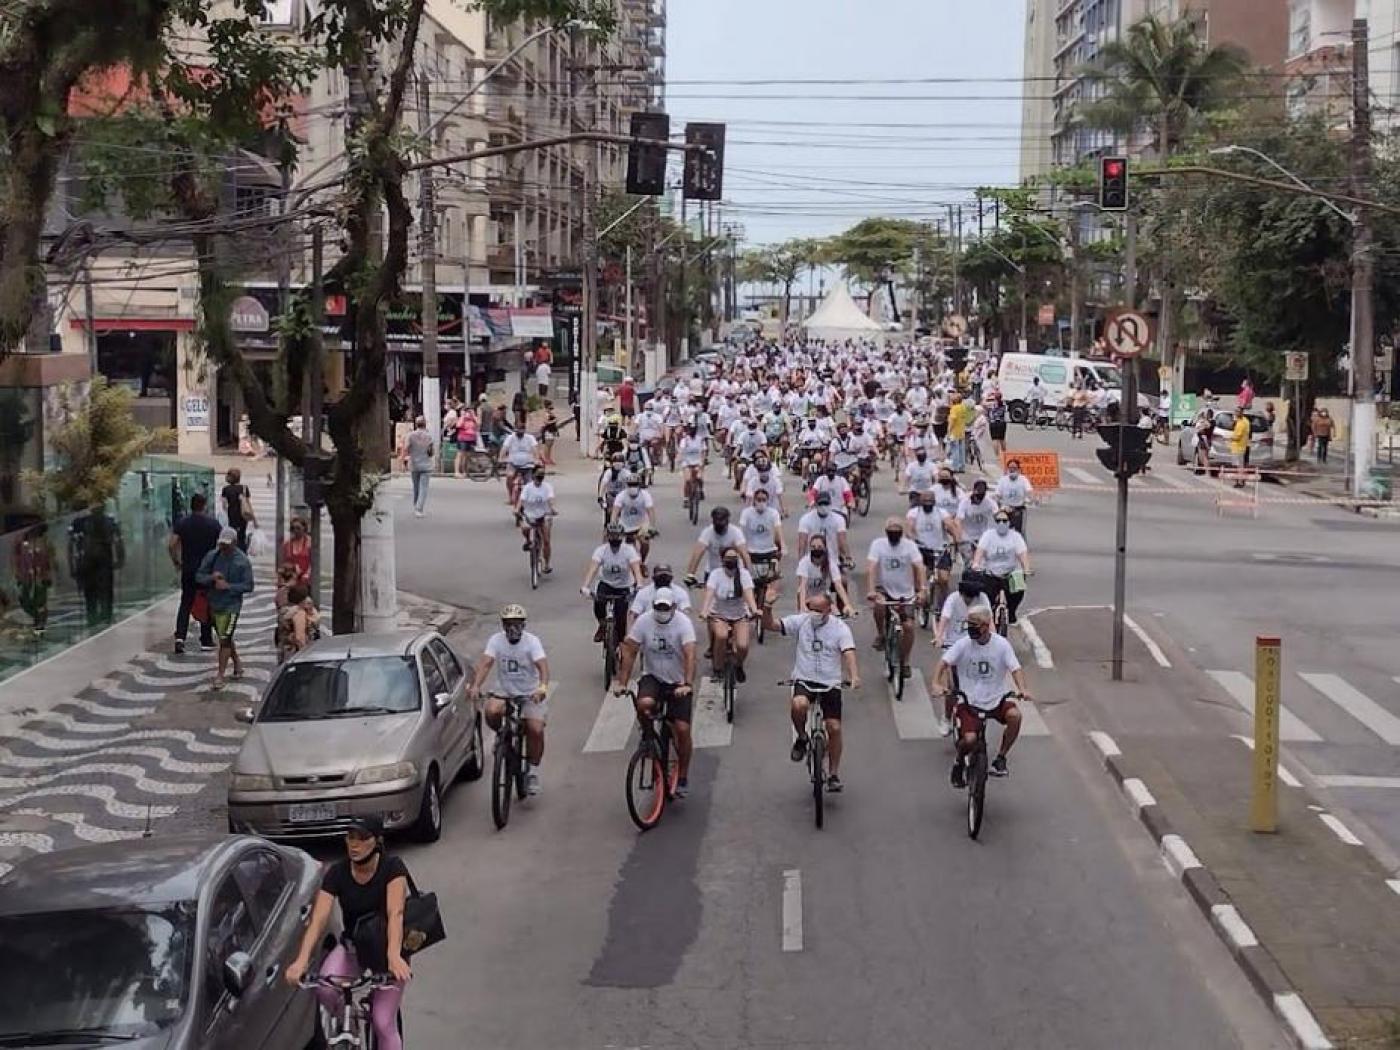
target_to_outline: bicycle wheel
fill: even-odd
[[[518,735],[512,748],[512,769],[515,792],[518,799],[523,800],[527,797],[527,764],[525,760],[525,750],[524,727],[522,722]]]
[[[660,751],[662,767],[665,772],[664,782],[667,800],[675,799],[675,792],[679,782],[679,762],[676,750],[672,743],[671,728],[669,722],[663,721],[659,736]]]
[[[867,517],[869,513],[871,502],[871,489],[868,481],[862,481],[856,496],[856,509],[858,514],[862,517]]]
[[[917,623],[921,629],[929,629],[933,622],[932,610],[937,607],[933,599],[932,584],[930,584],[930,589],[927,591],[930,599],[917,608],[916,613]]]
[[[655,826],[660,819],[664,810],[667,795],[665,770],[656,744],[651,741],[644,741],[631,756],[627,769],[626,800],[630,817],[640,830],[645,831]]]
[[[968,791],[967,810],[967,826],[969,837],[975,840],[978,836],[983,822],[985,806],[985,792],[988,773],[988,760],[984,744],[977,749],[969,760],[967,774]]]
[[[808,758],[813,800],[815,826],[819,829],[824,826],[824,805],[825,793],[824,789],[826,748],[825,734],[813,734],[809,744],[809,754]]]
[[[723,675],[723,699],[726,722],[732,723],[734,716],[736,681],[732,655],[727,659]]]
[[[498,736],[494,750],[491,796],[491,804],[493,820],[498,830],[504,829],[508,822],[511,807],[512,777],[510,754],[511,749],[504,736]]]
[[[935,575],[931,588],[932,595],[931,608],[928,613],[930,621],[935,623],[941,616],[942,610],[950,591],[950,581],[940,579]]]
[[[994,610],[994,625],[998,634],[1005,638],[1008,634],[1009,628],[1008,612],[1004,601],[999,601]]]
[[[532,539],[529,557],[531,589],[533,590],[538,588],[540,577],[540,551],[537,543]]]
[[[901,647],[903,627],[896,631],[892,632],[886,644],[890,654],[887,658],[892,668],[891,680],[894,691],[894,699],[902,702],[906,680],[902,673],[902,660]]]
[[[617,667],[616,627],[612,617],[612,610],[608,609],[603,645],[604,649],[604,688],[610,686],[614,679]]]
[[[687,506],[689,521],[692,526],[698,524],[700,503],[698,487],[698,482],[692,485],[691,492],[687,501]]]
[[[885,667],[887,680],[893,684],[897,679],[899,668],[899,658],[898,654],[899,644],[893,613],[887,613],[887,618],[884,651]]]

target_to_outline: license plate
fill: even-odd
[[[294,823],[306,823],[329,822],[334,820],[336,816],[336,809],[334,804],[330,803],[292,804],[288,811],[289,820]]]

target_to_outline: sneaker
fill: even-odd
[[[525,540],[522,544],[522,551],[529,552],[531,544],[529,540]]]
[[[688,780],[682,777],[677,783],[674,793],[674,798],[681,799],[688,797]]]
[[[174,641],[173,652],[178,655],[185,653],[185,640],[177,638]]]
[[[796,738],[793,743],[790,754],[790,757],[793,762],[801,762],[806,757],[808,746],[808,739],[805,735]]]
[[[966,780],[963,765],[960,759],[955,761],[951,771],[950,782],[952,787],[960,790],[966,788]]]
[[[901,666],[900,675],[902,679],[909,679],[912,674],[911,668],[907,665]]]
[[[937,720],[937,725],[939,736],[943,738],[951,737],[953,732],[953,726],[952,721],[939,716]]]
[[[1005,777],[1009,775],[1007,760],[1005,755],[998,754],[991,762],[989,770],[990,775],[996,777]]]
[[[843,789],[843,784],[838,775],[832,774],[828,776],[826,783],[826,790],[830,793],[840,793]]]
[[[425,515],[423,511],[419,510],[415,510],[414,514],[416,518],[423,518]]]
[[[746,682],[747,678],[745,669],[742,664],[735,665],[735,681],[741,684]]]
[[[605,630],[604,626],[600,624],[597,628],[593,637],[593,643],[602,643],[604,636]]]
[[[207,642],[200,641],[200,648],[201,652],[216,652],[218,647],[216,642]]]
[[[876,651],[882,651],[885,646],[884,638],[880,636],[877,636],[872,643],[871,648]]]
[[[211,681],[211,687],[216,690],[224,688],[225,684],[225,680],[223,677],[217,676]]]
[[[536,796],[540,794],[541,787],[539,773],[531,771],[526,774],[526,787],[528,796]]]
[[[544,575],[548,575],[552,573],[552,566],[546,565],[542,567],[542,572]]]

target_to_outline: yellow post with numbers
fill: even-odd
[[[1256,637],[1256,648],[1253,769],[1250,814],[1250,827],[1253,832],[1272,833],[1277,831],[1278,815],[1278,786],[1281,646],[1278,638]]]

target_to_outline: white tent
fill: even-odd
[[[801,323],[808,337],[829,341],[842,341],[852,339],[867,339],[883,343],[883,328],[859,309],[844,283],[836,283],[818,308]]]

